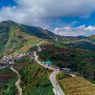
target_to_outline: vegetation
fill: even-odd
[[[43,94],[48,95],[54,95],[52,88],[52,86],[49,79],[49,74],[52,72],[48,70],[41,66],[37,64],[33,61],[32,61],[27,57],[25,57],[21,59],[22,60],[17,61],[14,67],[14,68],[20,72],[21,78],[21,82],[22,80],[21,84],[23,91],[23,95],[45,95]]]
[[[0,93],[2,93],[0,95],[15,95],[17,93],[17,89],[16,88],[15,83],[17,79],[17,78],[9,80],[7,82],[3,83],[3,86]]]
[[[94,95],[95,93],[95,86],[91,83],[85,79],[80,77],[73,78],[71,77],[68,77],[64,78],[60,80],[58,80],[58,81],[60,85],[63,89],[64,90],[65,90],[66,95]]]
[[[5,68],[5,69],[0,70],[0,95],[15,95],[17,91],[16,87],[15,86],[15,82],[17,81],[17,77],[16,74],[13,73],[9,68]]]
[[[40,38],[38,38],[34,36],[29,34],[21,28],[23,27],[21,26],[20,25],[15,23],[11,21],[6,21],[8,22],[4,22],[0,23],[0,57],[2,57],[4,55],[15,53],[22,53],[26,52],[37,43],[40,41]]]
[[[59,80],[63,79],[65,77],[63,73],[64,72],[60,72],[60,74],[59,72],[56,78]]]
[[[23,53],[37,51],[38,47],[34,45],[38,43],[42,40],[43,37],[45,41],[44,42],[42,46],[41,44],[42,51],[38,52],[39,56],[39,58],[43,61],[51,60],[55,66],[59,66],[61,68],[65,67],[68,68],[72,69],[72,71],[76,72],[81,76],[89,80],[94,83],[95,83],[95,53],[94,55],[95,47],[95,35],[93,35],[89,37],[63,37],[58,36],[47,30],[44,30],[38,27],[28,26],[23,25],[21,24],[17,24],[11,21],[7,21],[0,23],[0,59],[5,55],[10,55],[18,53]],[[18,60],[14,66],[15,69],[20,72],[21,76],[21,81],[22,81],[21,85],[23,89],[23,95],[54,95],[51,84],[49,78],[50,71],[40,66],[33,61],[29,60],[29,58],[25,57],[20,60]],[[59,83],[63,90],[66,91],[67,95],[89,95],[94,95],[95,91],[95,88],[91,83],[84,79],[80,77],[72,78],[66,75],[65,74],[64,76],[62,72],[57,75],[57,79],[59,80]],[[1,70],[0,71],[0,94],[7,95],[15,95],[17,91],[16,90],[15,83],[17,79],[16,75],[8,68],[5,69]],[[59,40],[55,42],[55,36],[59,38]]]
[[[7,67],[3,69],[0,69],[0,74],[4,73],[8,73],[12,72],[9,67]]]
[[[83,42],[74,43],[66,44],[66,45],[71,47],[74,48],[78,48],[87,50],[91,51],[95,51],[95,44],[94,44],[90,42],[82,41]]]
[[[61,48],[51,45],[47,46],[49,47],[46,46],[42,46],[42,50],[43,48],[42,52],[39,53],[41,61],[42,60],[47,60],[49,59],[53,61],[51,62],[55,63],[53,64],[62,68],[64,67],[72,69],[72,71],[77,72],[81,75],[79,76],[82,76],[91,81],[93,81],[91,80],[95,81],[95,54],[92,52],[84,50],[72,48]]]
[[[45,69],[34,62],[35,63],[28,64],[23,70],[22,69],[20,73],[22,77],[21,79],[22,81],[23,95],[45,95],[43,94],[48,95],[55,95],[53,93],[52,86],[49,79],[49,73],[50,71],[46,69]]]

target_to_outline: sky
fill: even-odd
[[[78,36],[82,35],[87,36],[94,34],[95,34],[95,0],[0,0],[0,22],[8,20],[10,20],[14,21],[18,23],[27,24],[25,25],[39,26],[45,29],[46,28],[59,35],[68,36]]]

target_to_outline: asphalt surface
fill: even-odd
[[[54,71],[50,76],[50,80],[56,92],[55,95],[65,95],[65,94],[60,87],[56,79],[56,75],[60,72],[58,71],[60,70],[56,69]]]

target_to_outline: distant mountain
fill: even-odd
[[[53,39],[57,36],[55,34],[51,32],[46,29],[45,30],[39,27],[29,26],[24,25],[20,25],[20,27],[22,31],[27,33],[33,36],[39,37],[40,38],[49,39]]]
[[[56,36],[60,39],[66,40],[70,39],[69,40],[71,39],[76,40],[77,39],[78,40],[83,39],[87,39],[89,37],[83,36],[58,36],[60,37]]]
[[[82,41],[75,43],[70,43],[66,45],[74,48],[86,49],[85,50],[95,51],[95,44],[94,44],[89,41]]]
[[[95,35],[92,35],[87,38],[91,41],[94,42],[95,42]]]

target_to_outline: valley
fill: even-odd
[[[94,87],[95,79],[95,58],[94,49],[95,45],[94,40],[94,35],[89,37],[61,37],[47,30],[37,27],[26,26],[21,24],[18,24],[12,21],[7,21],[0,23],[0,95],[57,95],[94,95],[95,91],[95,85]]]

